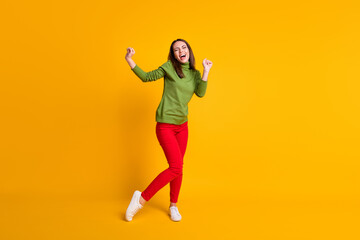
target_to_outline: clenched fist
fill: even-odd
[[[211,68],[213,63],[209,60],[207,60],[206,57],[203,61],[204,72],[205,71],[209,71]]]
[[[127,48],[127,52],[125,58],[126,59],[131,59],[134,54],[135,54],[135,50],[133,48],[129,47]]]

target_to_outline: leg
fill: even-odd
[[[176,202],[177,203],[180,190],[183,176],[183,174],[180,174],[179,176],[174,179],[170,182],[170,205],[172,206],[176,206]],[[188,127],[187,122],[181,126],[178,131],[176,135],[176,139],[177,139],[182,156],[182,160],[184,157],[187,145],[188,139]]]
[[[168,183],[178,176],[182,174],[183,161],[182,160],[182,154],[176,138],[174,129],[175,125],[169,124],[158,123],[156,127],[156,132],[159,142],[162,147],[168,162],[169,168],[160,173],[150,184],[142,193],[141,195],[147,202],[151,199],[154,194],[162,188]]]

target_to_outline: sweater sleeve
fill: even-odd
[[[196,76],[196,83],[195,94],[199,97],[201,98],[202,97],[205,95],[207,87],[207,81],[203,81],[201,77],[200,71],[197,71]]]
[[[132,69],[131,70],[144,82],[148,82],[155,81],[165,76],[166,73],[164,67],[165,64],[164,64],[157,69],[149,72],[147,72],[143,71],[138,65],[134,65],[136,66]]]

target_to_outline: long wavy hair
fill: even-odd
[[[196,70],[195,65],[195,58],[192,50],[188,42],[183,39],[177,39],[173,41],[170,47],[170,51],[168,56],[168,60],[170,60],[177,74],[180,78],[182,78],[184,77],[184,73],[183,73],[181,64],[175,57],[174,53],[173,46],[177,41],[181,41],[184,42],[189,50],[189,61],[190,69],[195,70]]]

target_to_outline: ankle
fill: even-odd
[[[176,208],[176,203],[174,203],[170,202],[170,207],[175,206]]]
[[[141,195],[139,201],[141,205],[143,205],[147,202],[146,201]]]

